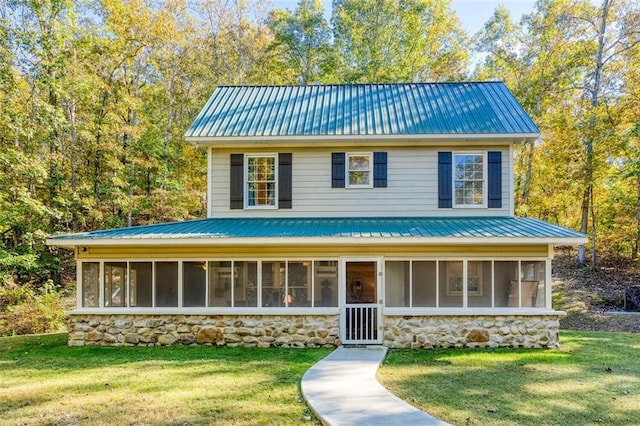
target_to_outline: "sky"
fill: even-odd
[[[465,29],[472,35],[479,31],[490,17],[498,5],[502,4],[510,10],[513,20],[517,22],[523,14],[532,12],[535,0],[452,0],[452,8],[456,13],[462,22]],[[299,0],[274,0],[274,7],[285,8],[293,11]],[[329,20],[331,12],[331,0],[323,0],[325,8],[325,15]]]

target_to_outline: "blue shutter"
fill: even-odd
[[[374,188],[383,188],[387,187],[387,152],[374,152],[373,156],[374,164]]]
[[[244,209],[244,154],[230,154],[230,209]]]
[[[283,209],[292,209],[292,153],[280,153],[278,156],[278,208]]]
[[[502,208],[502,172],[501,151],[490,151],[488,154],[488,168],[487,172],[488,180],[488,208]]]
[[[332,153],[332,188],[345,188],[345,153],[341,152],[342,153]]]
[[[452,152],[438,152],[438,208],[452,208]]]

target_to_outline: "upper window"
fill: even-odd
[[[256,208],[276,207],[276,193],[277,183],[276,178],[277,174],[276,169],[276,155],[247,155],[246,160],[246,193],[247,207],[258,207]]]
[[[347,188],[372,188],[372,153],[359,153],[357,154],[347,154]]]
[[[483,206],[484,202],[485,170],[483,154],[455,154],[454,159],[454,200],[456,206]]]

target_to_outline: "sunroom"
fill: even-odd
[[[169,308],[176,308],[176,312],[243,311],[255,313],[300,308],[298,312],[308,312],[312,308],[338,308],[340,259],[209,259],[130,261],[124,259],[100,261],[82,261],[78,263],[78,313],[93,308],[107,309],[113,312],[125,307],[127,312],[151,312],[156,309],[165,311]],[[383,288],[385,312],[416,313],[442,309],[505,308],[529,308],[550,309],[549,278],[549,258],[509,259],[502,257],[494,259],[428,259],[384,258]],[[345,280],[345,301],[358,299],[363,302],[374,303],[375,267],[369,262],[356,262],[362,265],[353,278]]]

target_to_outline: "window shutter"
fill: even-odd
[[[285,209],[292,209],[292,153],[280,153],[278,156],[278,208]]]
[[[244,154],[230,154],[230,209],[244,209],[244,204]]]
[[[488,182],[488,208],[502,208],[502,176],[501,151],[490,151],[487,156],[488,158],[488,168],[487,172]]]
[[[387,187],[387,152],[374,152],[373,156],[374,166],[374,188],[383,188]]]
[[[452,152],[438,152],[438,208],[452,208]]]
[[[345,188],[345,152],[339,153],[332,153],[332,188]]]

